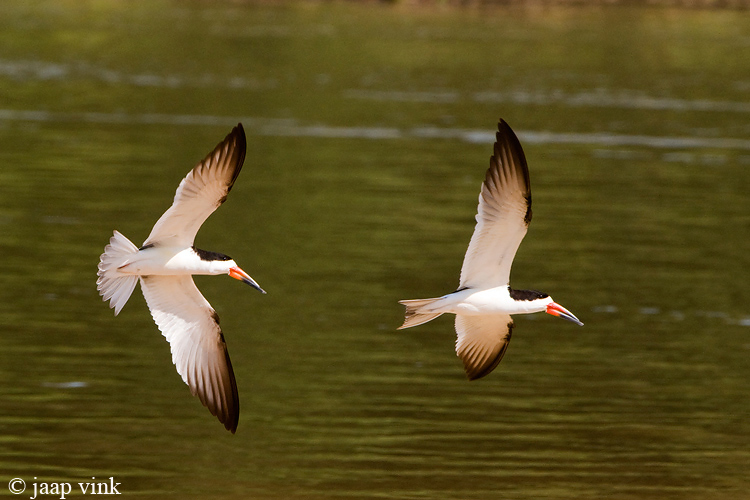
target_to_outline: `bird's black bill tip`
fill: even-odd
[[[238,267],[232,267],[229,272],[230,277],[237,279],[251,286],[263,294],[266,294],[266,291],[261,288],[256,281],[241,269]]]
[[[561,318],[572,322],[580,326],[584,326],[584,323],[579,320],[573,313],[566,309],[562,306],[554,302],[548,304],[546,311],[547,313]]]
[[[264,294],[268,293],[260,287],[254,280],[250,279],[242,279],[243,282],[251,286],[263,294]]]

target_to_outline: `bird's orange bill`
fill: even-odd
[[[230,269],[229,274],[231,277],[239,280],[253,287],[259,291],[264,294],[266,293],[248,274],[238,267],[234,267]]]
[[[584,325],[575,315],[566,309],[562,306],[554,302],[547,305],[546,312],[547,313],[575,323],[580,326]]]

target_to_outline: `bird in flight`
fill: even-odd
[[[239,417],[239,398],[234,374],[217,314],[195,285],[191,275],[228,275],[245,283],[264,293],[260,286],[227,255],[198,249],[193,245],[196,233],[205,221],[225,200],[240,172],[245,158],[246,142],[243,126],[239,123],[222,142],[185,176],[177,188],[172,205],[157,221],[140,249],[116,230],[100,258],[98,269],[97,289],[117,315],[130,297],[138,281],[155,323],[170,344],[173,364],[191,391],[228,430],[235,433]]]
[[[493,154],[480,192],[476,225],[463,262],[458,290],[440,297],[399,301],[406,307],[404,323],[399,329],[416,326],[427,322],[445,313],[455,314],[456,352],[463,362],[468,379],[473,380],[486,376],[499,364],[507,348],[514,325],[511,315],[544,312],[583,325],[571,312],[555,302],[548,294],[531,290],[514,290],[509,285],[511,265],[517,250],[526,233],[532,216],[529,174],[525,156],[517,137],[505,121],[500,120]]]

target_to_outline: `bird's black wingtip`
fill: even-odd
[[[234,167],[231,179],[227,181],[227,194],[230,192],[241,170],[245,160],[247,145],[245,132],[241,123],[238,123],[213,152],[208,155],[206,159],[211,158],[220,148],[228,149],[232,158],[231,163]],[[226,197],[225,195],[219,202],[219,206],[225,201]]]
[[[240,121],[227,135],[223,141],[217,146],[217,148],[230,143],[234,143],[234,149],[241,153],[242,160],[244,161],[244,157],[246,148],[246,134],[243,126]]]
[[[514,142],[518,143],[520,144],[515,133],[509,125],[504,119],[500,118],[498,122],[498,130],[496,134],[497,141],[501,141],[501,138],[506,137],[512,138]]]
[[[240,149],[244,151],[246,148],[246,134],[243,126],[240,121],[232,130],[228,136],[227,139],[232,136],[234,136]]]
[[[490,160],[491,168],[493,163],[502,163],[501,158],[506,157],[510,159],[515,168],[520,170],[527,196],[527,213],[525,218],[527,223],[531,220],[530,205],[530,183],[527,163],[523,149],[517,136],[504,119],[500,118],[498,124],[498,130],[496,133],[496,141],[493,147],[494,153]]]

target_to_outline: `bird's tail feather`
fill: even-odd
[[[397,329],[403,329],[423,324],[443,314],[443,312],[432,312],[428,307],[441,297],[436,298],[404,300],[398,302],[402,304],[406,307],[404,323]]]
[[[128,257],[140,251],[137,247],[118,231],[114,231],[114,233],[100,258],[98,269],[97,289],[105,302],[110,299],[110,307],[114,309],[116,316],[130,298],[139,276],[121,273],[117,270],[126,263]]]

